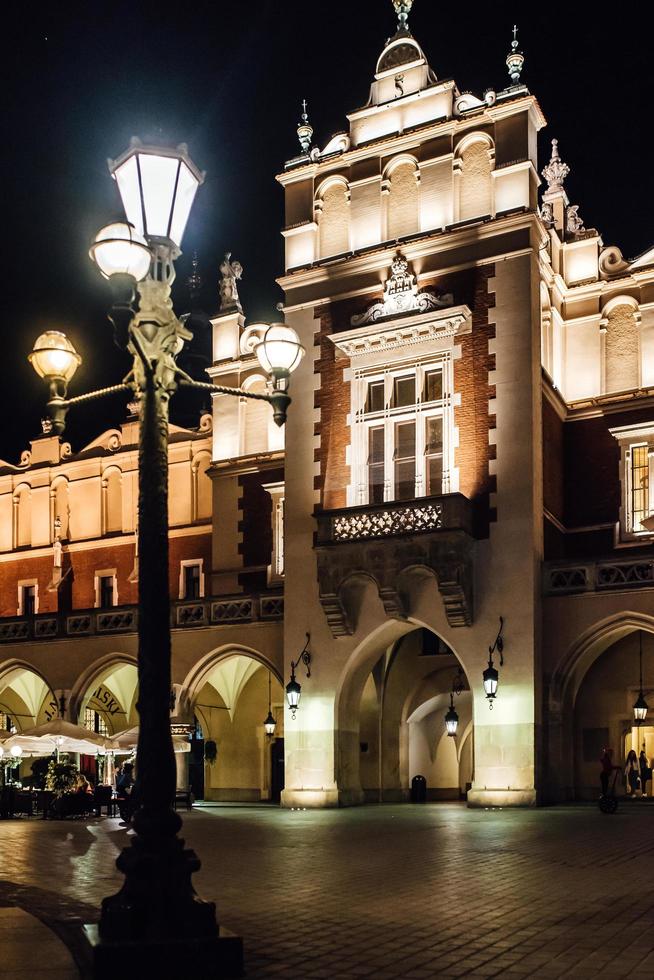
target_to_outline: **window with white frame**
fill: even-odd
[[[118,604],[117,583],[116,569],[109,569],[95,572],[94,578],[95,594],[95,607],[102,609],[112,608]]]
[[[633,426],[628,426],[611,429],[611,433],[619,443],[621,451],[620,468],[621,492],[620,527],[620,537],[623,541],[636,540],[654,532],[642,523],[654,515],[654,423],[646,423]]]
[[[357,475],[357,504],[369,504],[449,493],[453,449],[452,388],[452,364],[449,352],[445,351],[427,360],[378,368],[362,369],[355,374],[355,386],[359,399],[353,443],[354,469]]]
[[[202,558],[194,560],[181,560],[180,567],[179,598],[182,600],[195,600],[204,597],[204,585],[203,562]]]
[[[263,489],[267,491],[271,497],[272,506],[271,511],[272,537],[271,562],[268,568],[268,585],[274,585],[283,581],[284,571],[284,527],[285,505],[285,483],[278,483],[264,484]]]
[[[35,615],[38,611],[39,600],[38,599],[38,583],[36,579],[22,580],[18,582],[18,607],[17,612],[19,616],[30,616]]]

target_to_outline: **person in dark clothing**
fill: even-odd
[[[645,752],[645,746],[644,744],[639,756],[639,761],[641,784],[641,788],[644,796],[647,796],[647,783],[651,780],[652,772],[651,768],[649,766],[649,761]]]
[[[600,774],[600,779],[602,792],[602,796],[606,796],[608,792],[609,779],[612,772],[621,768],[613,764],[613,749],[607,746],[604,750],[600,760],[601,769]]]
[[[129,823],[133,810],[134,799],[133,798],[134,782],[133,771],[134,767],[132,763],[126,762],[122,767],[121,773],[117,781],[117,789],[118,805],[121,818],[124,823]]]
[[[635,750],[631,749],[628,753],[625,766],[625,775],[630,794],[634,796],[639,788],[640,778],[640,770],[639,761],[637,756]]]

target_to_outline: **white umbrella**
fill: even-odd
[[[111,744],[107,746],[108,751],[112,751],[116,754],[129,754],[137,748],[139,733],[139,727],[137,726],[119,733],[110,740]],[[173,736],[172,739],[175,753],[181,753],[190,752],[191,748],[190,743],[186,737],[182,736]]]
[[[12,746],[20,747],[25,755],[35,755],[46,756],[56,752],[96,755],[101,750],[107,751],[110,747],[111,740],[81,726],[56,718],[51,721],[27,730],[23,733],[14,735],[2,743],[5,752],[11,752]]]

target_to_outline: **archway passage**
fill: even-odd
[[[138,692],[138,672],[134,663],[117,659],[103,666],[86,685],[79,701],[78,723],[91,730],[110,737],[138,725],[138,715],[136,707]]]
[[[12,734],[24,732],[38,725],[44,724],[56,717],[58,713],[58,705],[54,693],[45,679],[28,665],[15,661],[0,665],[0,739]],[[26,758],[8,771],[2,773],[2,779],[17,780],[30,774],[33,760]]]
[[[414,777],[423,777],[426,784],[426,800],[463,800],[472,782],[472,697],[465,674],[455,654],[442,639],[428,629],[415,628],[381,651],[366,678],[354,669],[341,690],[341,707],[350,704],[350,719],[342,710],[340,720],[343,727],[339,731],[339,787],[345,795],[342,802],[389,802],[410,800]],[[454,735],[448,735],[444,718],[453,703],[457,718]]]
[[[648,769],[654,754],[654,713],[650,710],[642,725],[637,724],[634,715],[634,706],[640,694],[640,655],[642,643],[642,666],[643,692],[646,700],[654,707],[654,636],[650,631],[631,628],[627,635],[620,635],[621,630],[616,631],[617,638],[606,646],[587,669],[577,689],[573,709],[572,758],[571,766],[574,783],[574,798],[581,800],[596,799],[600,791],[600,758],[605,748],[612,748],[614,764],[624,768],[629,751],[633,750],[638,757],[644,749]],[[636,792],[652,792],[644,773],[636,788]],[[630,794],[632,788],[618,775],[618,787]]]
[[[219,654],[213,663],[207,665],[190,696],[190,707],[193,713],[196,736],[190,760],[189,779],[195,798],[211,802],[278,802],[283,788],[283,756],[284,692],[279,679],[269,665],[241,650]],[[268,737],[263,728],[270,709],[276,721],[274,736]]]

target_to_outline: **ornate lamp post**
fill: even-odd
[[[64,335],[48,333],[38,339],[29,361],[50,386],[49,412],[53,431],[62,433],[69,408],[110,393],[129,390],[138,401],[140,418],[138,540],[140,572],[139,582],[138,663],[139,689],[138,808],[134,818],[135,836],[116,861],[126,878],[119,893],[103,900],[99,927],[84,927],[94,952],[95,977],[114,976],[117,948],[129,946],[129,955],[121,955],[121,972],[126,976],[168,976],[202,970],[212,976],[229,961],[230,976],[241,967],[241,940],[220,938],[214,904],[200,900],[190,879],[201,863],[177,835],[183,822],[173,809],[176,775],[170,722],[171,658],[168,573],[168,404],[178,385],[269,402],[278,426],[284,424],[290,399],[287,393],[289,378],[304,353],[295,332],[281,323],[271,328],[263,339],[260,360],[270,377],[268,393],[262,394],[194,381],[177,366],[176,358],[191,335],[174,313],[170,296],[174,266],[195,194],[203,179],[183,144],[174,150],[145,146],[133,139],[128,151],[109,165],[121,195],[128,223],[111,224],[100,231],[89,253],[111,285],[113,296],[111,315],[117,343],[132,355],[132,369],[120,385],[68,399],[66,387],[81,359]]]

